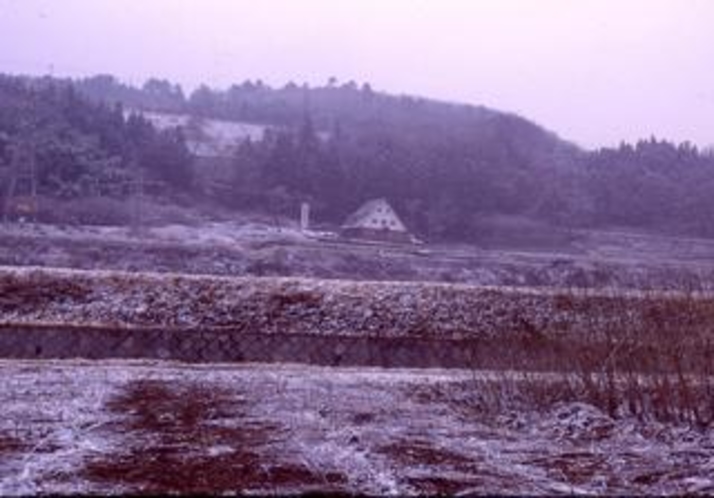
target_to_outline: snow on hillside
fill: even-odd
[[[230,157],[239,143],[248,138],[252,140],[261,140],[268,126],[242,122],[236,122],[212,119],[194,118],[185,114],[172,114],[152,112],[141,112],[141,114],[160,130],[175,128],[183,128],[186,134],[189,148],[193,154],[203,157]]]
[[[232,157],[239,143],[246,139],[257,141],[262,139],[266,131],[270,126],[252,123],[193,117],[186,114],[172,114],[146,111],[128,110],[126,114],[138,112],[152,123],[157,129],[162,130],[177,128],[182,128],[186,134],[189,150],[198,157]],[[325,132],[318,132],[317,136],[322,140],[327,140],[329,134]]]

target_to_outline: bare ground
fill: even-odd
[[[689,239],[617,232],[573,231],[561,246],[488,249],[465,245],[396,245],[361,243],[301,233],[290,222],[281,227],[254,220],[240,219],[226,222],[195,221],[194,225],[147,226],[140,237],[127,227],[113,226],[102,227],[45,225],[0,226],[0,265],[45,266],[84,269],[107,269],[142,272],[151,271],[225,275],[283,276],[315,277],[326,279],[425,281],[455,282],[480,285],[545,286],[598,288],[667,289],[706,285],[712,281],[714,242],[704,239]]]
[[[0,494],[73,493],[247,493],[430,494],[671,494],[714,493],[714,431],[696,431],[686,426],[608,417],[592,405],[563,401],[538,410],[511,400],[495,411],[480,403],[472,371],[342,369],[288,365],[220,365],[189,366],[176,363],[111,361],[102,363],[1,361],[0,372]]]

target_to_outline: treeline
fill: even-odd
[[[493,214],[543,216],[556,206],[572,200],[558,189],[557,182],[572,182],[573,165],[580,160],[581,152],[574,146],[519,116],[497,112],[480,106],[458,105],[407,96],[394,96],[375,91],[367,84],[329,82],[318,87],[290,84],[274,89],[256,79],[218,91],[202,85],[188,95],[169,81],[150,79],[140,88],[129,87],[106,75],[75,81],[76,89],[94,101],[117,102],[146,110],[187,113],[193,116],[270,125],[271,129],[262,140],[243,144],[234,158],[235,181],[231,192],[215,192],[229,205],[292,213],[301,199],[312,202],[317,219],[336,223],[367,199],[384,196],[394,204],[414,231],[433,239],[468,239],[471,233],[482,231],[483,218]]]
[[[150,175],[195,196],[208,194],[235,210],[248,208],[294,216],[300,201],[310,201],[318,220],[337,223],[368,198],[386,197],[398,210],[412,230],[430,240],[475,240],[503,219],[522,219],[559,227],[619,227],[714,237],[714,200],[714,156],[687,143],[677,144],[654,138],[588,153],[524,118],[478,106],[452,104],[406,96],[394,96],[375,91],[367,84],[329,82],[319,87],[290,84],[274,89],[256,79],[220,91],[203,86],[186,95],[179,85],[153,78],[139,88],[121,83],[109,75],[78,80],[32,79],[3,79],[0,86],[0,151],[8,161],[7,136],[19,136],[20,107],[29,106],[29,116],[39,116],[33,126],[35,135],[51,137],[37,150],[43,164],[43,188],[58,194],[67,190],[85,196],[92,184],[117,189],[131,179],[131,165],[138,164]],[[190,114],[199,118],[212,118],[269,125],[262,139],[241,143],[229,165],[233,178],[221,189],[200,191],[202,168],[190,168],[191,159],[180,131],[159,133],[137,115],[127,117],[121,108]],[[49,128],[41,123],[42,112],[52,116]]]
[[[299,200],[310,200],[323,219],[338,223],[364,200],[375,197],[386,197],[394,204],[412,229],[432,240],[479,240],[486,231],[505,229],[503,219],[525,219],[565,228],[623,228],[706,237],[714,236],[714,152],[701,150],[687,142],[679,144],[654,138],[590,152],[581,151],[542,135],[519,119],[505,115],[486,126],[470,132],[453,127],[410,136],[403,128],[338,128],[321,140],[308,116],[300,126],[269,133],[262,141],[242,143],[234,158],[236,201],[238,206],[247,192],[271,192],[280,204],[293,211]],[[522,231],[526,226],[516,224],[509,228]]]
[[[714,155],[711,150],[702,151],[688,142],[677,144],[664,140],[652,138],[632,144],[623,143],[617,148],[606,148],[590,153],[587,160],[583,193],[588,202],[587,217],[579,221],[601,226],[615,225],[710,237],[714,234]]]
[[[38,81],[2,76],[0,80],[0,166],[5,166],[6,177],[2,186],[8,186],[12,165],[24,169],[34,167],[38,194],[50,198],[73,199],[84,197],[125,197],[132,192],[140,178],[147,184],[165,184],[171,189],[190,189],[192,185],[192,158],[179,130],[159,132],[145,119],[136,113],[126,115],[120,103],[110,105],[87,100],[71,85],[50,81]],[[20,159],[16,157],[19,149],[30,151]],[[0,195],[7,195],[7,188],[2,188]]]
[[[300,126],[269,131],[261,141],[244,141],[238,149],[233,160],[234,176],[233,189],[223,196],[224,201],[237,207],[257,207],[268,204],[272,209],[293,212],[300,201],[310,201],[319,220],[339,222],[366,200],[375,197],[386,197],[403,216],[411,229],[433,240],[469,240],[472,234],[483,228],[484,217],[497,214],[518,215],[547,218],[557,189],[551,183],[571,177],[571,172],[554,168],[552,164],[539,166],[512,148],[489,147],[489,140],[478,141],[469,136],[447,138],[448,132],[441,136],[404,137],[400,129],[351,132],[339,127],[325,137],[319,135],[310,117],[305,117]]]

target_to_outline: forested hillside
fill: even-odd
[[[574,211],[572,193],[564,186],[578,183],[577,165],[584,158],[580,149],[521,117],[471,105],[458,105],[407,96],[394,96],[375,91],[367,84],[329,82],[320,88],[289,84],[276,90],[258,81],[247,81],[224,90],[213,90],[203,85],[186,97],[180,87],[166,81],[150,80],[140,89],[131,88],[105,75],[74,82],[79,91],[95,101],[117,102],[143,109],[270,125],[275,128],[261,140],[242,144],[233,160],[235,173],[232,190],[217,193],[227,204],[237,207],[266,207],[287,212],[301,200],[310,201],[319,220],[337,222],[369,198],[385,196],[397,207],[413,230],[432,240],[468,240],[474,231],[481,232],[483,220],[495,213],[545,219],[561,219],[561,208]]]
[[[152,78],[139,89],[122,83],[109,75],[76,80],[4,78],[0,81],[0,160],[9,163],[12,142],[31,135],[40,167],[42,192],[52,196],[126,196],[139,169],[170,188],[198,198],[208,196],[231,209],[247,209],[294,216],[299,202],[310,201],[317,221],[337,223],[368,198],[387,197],[414,232],[432,241],[478,241],[492,231],[547,230],[548,226],[581,227],[617,227],[702,236],[713,236],[714,156],[689,144],[676,144],[652,138],[614,148],[587,152],[522,117],[477,106],[452,104],[408,96],[396,96],[374,91],[368,84],[329,82],[320,88],[290,84],[274,89],[259,81],[248,81],[219,91],[202,85],[187,96],[179,85]],[[129,115],[125,110],[152,111],[267,125],[263,138],[241,142],[232,158],[221,158],[231,173],[219,188],[209,188],[201,180],[202,168],[192,168],[182,130],[159,132],[137,114]]]
[[[619,147],[602,149],[589,154],[586,173],[587,182],[584,194],[591,203],[588,221],[597,225],[615,225],[710,237],[714,235],[714,154],[712,150],[700,151],[689,143],[675,144],[667,141],[652,138],[632,144],[623,144]]]
[[[58,205],[59,201],[106,199],[105,208],[113,201],[121,201],[138,188],[139,181],[146,185],[165,190],[185,190],[191,188],[191,159],[179,130],[159,132],[137,113],[125,117],[121,104],[92,103],[80,95],[72,86],[45,82],[44,84],[11,77],[0,77],[0,167],[4,167],[2,195],[6,196],[13,168],[27,172],[33,168],[37,193],[42,199],[43,215],[52,216],[47,211]],[[28,185],[18,185],[15,195],[27,194]],[[89,204],[98,207],[102,203]]]

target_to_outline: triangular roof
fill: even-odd
[[[384,198],[379,198],[367,201],[356,211],[350,215],[342,226],[343,229],[358,228],[380,228],[388,230],[403,232],[407,232],[407,228],[394,210]],[[392,222],[380,227],[371,226],[375,220],[373,218],[377,215],[387,219]]]

